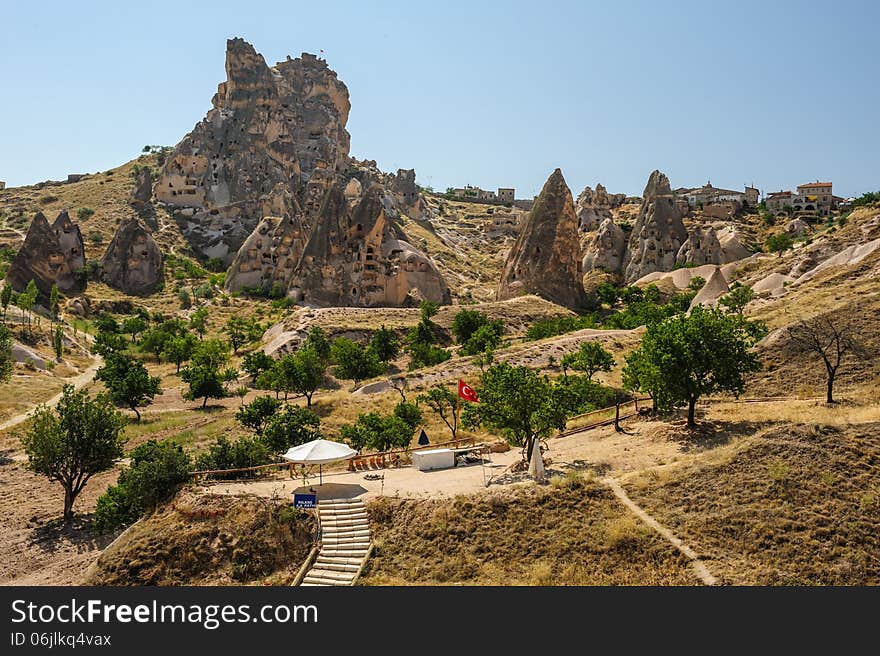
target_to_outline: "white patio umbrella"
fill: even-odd
[[[529,465],[528,472],[531,477],[539,483],[543,483],[545,478],[543,459],[540,450],[540,445],[536,439],[532,448],[532,452]]]
[[[352,458],[358,453],[345,444],[329,440],[319,439],[289,449],[282,457],[286,460],[299,464],[319,464],[320,484],[323,484],[322,468],[323,464]]]

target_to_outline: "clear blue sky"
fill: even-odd
[[[224,71],[225,40],[242,35],[271,63],[304,51],[323,54],[350,90],[352,155],[375,159],[382,169],[415,168],[420,182],[441,189],[468,183],[484,187],[515,186],[521,198],[534,195],[554,168],[561,167],[574,193],[600,180],[613,192],[640,193],[651,170],[660,168],[675,186],[695,186],[709,179],[717,186],[739,188],[750,181],[767,192],[815,179],[833,180],[837,194],[848,196],[880,188],[880,38],[880,3],[874,1],[770,2],[562,2],[367,2],[316,1],[106,2],[4,2],[0,48],[0,180],[16,185],[110,168],[135,157],[144,144],[175,145],[204,115]]]

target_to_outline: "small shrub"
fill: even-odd
[[[85,207],[81,207],[77,212],[78,218],[82,221],[88,220],[92,216],[96,213],[92,208]]]

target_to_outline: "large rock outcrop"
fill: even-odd
[[[678,251],[676,261],[678,265],[701,266],[705,264],[724,264],[724,255],[719,241],[714,229],[710,227],[706,231],[696,227],[689,233],[685,242]]]
[[[156,199],[178,210],[175,215],[185,236],[196,251],[206,257],[218,257],[229,263],[262,218],[262,198],[282,183],[293,196],[302,191],[315,170],[341,172],[347,167],[350,138],[345,128],[350,107],[347,89],[323,60],[305,53],[299,58],[281,62],[270,68],[250,44],[238,38],[227,41],[226,65],[227,81],[220,84],[207,116],[178,144],[164,166],[154,189]]]
[[[716,267],[709,278],[691,302],[690,308],[698,306],[713,307],[717,305],[720,298],[730,292],[728,284],[721,267]]]
[[[301,263],[292,276],[289,285],[291,298],[308,304],[322,306],[332,305],[366,307],[416,305],[423,299],[446,305],[450,302],[450,291],[443,278],[430,259],[408,243],[399,227],[388,215],[385,190],[378,182],[371,185],[352,208],[346,197],[347,183],[340,182],[327,193],[315,223],[314,231],[304,248]]]
[[[60,213],[51,226],[41,211],[35,215],[24,241],[12,263],[6,277],[7,282],[17,291],[24,291],[32,278],[38,288],[43,302],[48,299],[53,285],[57,285],[59,290],[66,293],[81,291],[85,278],[80,274],[85,266],[84,244],[79,227],[71,220],[66,210]]]
[[[612,203],[605,187],[601,184],[597,184],[595,192],[588,186],[580,193],[575,204],[575,209],[579,224],[579,229],[584,232],[588,232],[596,230],[604,220],[612,218]]]
[[[651,175],[644,191],[642,204],[628,244],[628,261],[624,274],[625,280],[629,283],[655,271],[669,271],[674,267],[678,253],[688,236],[667,177],[656,169]]]
[[[607,218],[602,221],[593,237],[587,245],[583,261],[583,271],[601,270],[615,274],[620,273],[623,265],[627,244],[625,233],[611,218]]]
[[[102,259],[102,280],[107,284],[128,294],[142,294],[151,292],[163,278],[163,256],[150,231],[140,218],[132,217],[122,222],[118,228]]]
[[[411,170],[399,170],[396,175],[382,173],[372,161],[361,162],[349,157],[349,135],[345,128],[350,107],[347,89],[323,60],[308,54],[269,67],[253,47],[239,38],[227,41],[226,82],[220,84],[210,112],[174,150],[153,190],[157,200],[171,206],[185,237],[197,253],[230,263],[226,285],[232,291],[255,289],[285,294],[308,303],[361,306],[406,304],[419,297],[449,303],[449,290],[432,261],[409,244],[396,219],[403,213],[420,220],[430,213]],[[366,267],[365,251],[359,263],[354,255],[369,236],[374,263]],[[359,208],[370,206],[369,218],[355,218]],[[364,225],[364,235],[349,234],[350,226]]]
[[[147,207],[152,197],[152,193],[153,183],[150,168],[145,166],[139,169],[135,180],[135,186],[131,193],[129,202],[135,208],[139,210]]]
[[[571,193],[560,170],[556,169],[547,181],[534,204],[515,244],[507,257],[497,295],[498,299],[502,300],[528,294],[535,294],[560,305],[571,308],[586,308],[587,301],[582,279],[582,264],[579,252],[578,223]]]

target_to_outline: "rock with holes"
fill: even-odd
[[[701,266],[707,264],[720,264],[724,262],[724,258],[722,248],[714,229],[710,227],[707,229],[695,228],[689,233],[685,242],[679,250],[676,259],[676,265]]]
[[[341,182],[330,189],[315,220],[315,226],[304,248],[300,263],[289,282],[289,294],[294,300],[317,306],[344,306],[367,307],[416,305],[422,299],[445,305],[450,302],[450,291],[443,277],[429,258],[405,240],[405,235],[386,207],[386,190],[378,183],[372,184],[352,207],[346,196],[346,183]]]
[[[584,272],[599,270],[615,274],[620,273],[623,265],[627,244],[625,233],[611,218],[607,218],[602,221],[594,235],[587,245],[582,267]]]
[[[345,128],[350,107],[347,88],[321,58],[305,53],[299,58],[286,60],[270,67],[248,42],[237,38],[227,41],[226,62],[227,80],[220,84],[207,116],[178,144],[165,163],[154,189],[155,198],[175,210],[175,217],[184,235],[195,250],[203,256],[219,258],[229,263],[262,218],[263,197],[273,193],[277,185],[282,184],[293,197],[305,193],[308,181],[318,170],[331,177],[347,168],[350,137]],[[275,215],[285,216],[293,208],[285,208]]]
[[[644,191],[642,205],[629,240],[627,262],[624,275],[626,282],[630,283],[652,272],[672,270],[676,263],[677,256],[688,236],[667,176],[656,170],[651,175]]]
[[[556,169],[548,179],[530,211],[515,244],[507,257],[497,295],[498,299],[502,300],[528,294],[535,294],[560,305],[571,308],[586,308],[587,300],[582,281],[582,265],[578,236],[578,223],[571,194],[560,169]]]
[[[103,282],[128,294],[145,294],[153,291],[163,278],[163,256],[150,231],[139,217],[131,217],[120,224],[101,261]]]
[[[35,215],[24,241],[10,266],[6,279],[15,291],[21,292],[25,290],[30,280],[34,280],[40,294],[41,303],[46,304],[50,295],[52,286],[56,285],[61,292],[70,293],[81,291],[84,286],[84,277],[82,273],[85,266],[84,245],[80,229],[69,217],[68,213],[65,209],[59,215],[51,226],[41,211]]]

